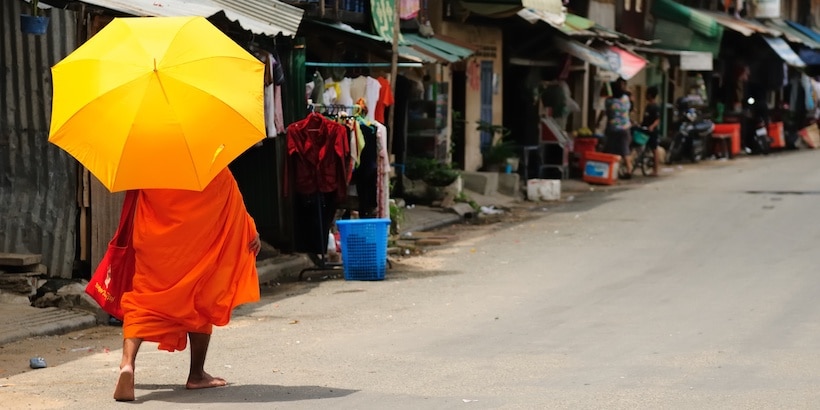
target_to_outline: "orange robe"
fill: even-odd
[[[133,244],[135,249],[136,265],[132,291],[125,293],[121,303],[124,312],[123,333],[124,338],[138,338],[159,343],[159,349],[171,351],[186,349],[188,332],[211,334],[213,325],[222,326],[229,322],[233,308],[244,303],[258,301],[260,296],[255,254],[249,250],[249,244],[257,234],[254,221],[247,212],[240,191],[230,171],[226,167],[202,192],[161,189],[141,190],[135,215]]]

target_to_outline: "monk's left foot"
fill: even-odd
[[[214,377],[206,373],[204,373],[202,377],[198,377],[190,376],[186,384],[186,389],[199,389],[208,388],[219,387],[227,385],[227,381],[223,379],[218,377]]]

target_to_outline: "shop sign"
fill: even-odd
[[[558,15],[564,14],[565,10],[564,6],[561,0],[522,0],[522,6],[525,8],[533,9],[542,11]]]
[[[371,12],[375,33],[387,41],[392,43],[393,37],[393,32],[395,24],[395,0],[371,0]],[[399,43],[404,41],[399,33]]]
[[[781,18],[781,0],[756,0],[755,13],[754,18]]]
[[[684,71],[713,71],[713,56],[711,53],[707,52],[681,51],[679,56],[680,62],[680,69]]]

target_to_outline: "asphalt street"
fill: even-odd
[[[570,202],[543,205],[539,218],[474,235],[398,266],[381,282],[319,281],[275,288],[258,304],[241,307],[231,324],[215,331],[206,369],[232,383],[223,388],[187,392],[183,387],[188,367],[188,352],[169,354],[145,343],[136,363],[138,409],[192,408],[337,409],[722,409],[816,408],[820,398],[820,323],[817,312],[820,277],[817,266],[820,227],[815,220],[820,199],[820,152],[805,151],[688,166],[660,178],[635,178],[628,187],[599,188]],[[119,358],[119,349],[0,380],[0,402],[4,408],[125,408],[111,399]]]

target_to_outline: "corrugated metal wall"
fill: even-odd
[[[43,13],[51,18],[47,33],[41,36],[25,34],[20,31],[19,15],[29,7],[21,0],[1,0],[0,5],[0,115],[0,252],[41,253],[51,276],[71,278],[76,251],[77,211],[77,162],[57,147],[47,142],[52,94],[50,67],[76,48],[76,18],[74,12],[56,9],[47,10]]]

